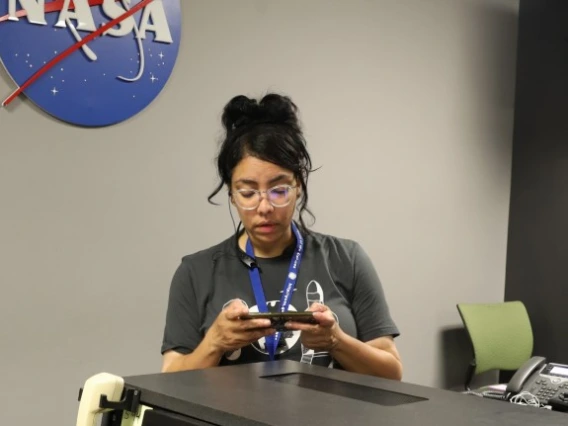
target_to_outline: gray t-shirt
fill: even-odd
[[[339,325],[344,332],[362,341],[367,341],[387,335],[398,336],[399,332],[391,317],[380,281],[371,261],[359,244],[353,241],[312,232],[305,236],[305,247],[295,288],[288,311],[304,311],[314,302],[325,303],[334,313]],[[236,240],[234,236],[215,246],[184,257],[173,278],[171,285],[162,347],[161,352],[172,350],[185,354],[190,353],[198,346],[205,334],[220,312],[232,300],[238,298],[244,301],[252,312],[258,311],[247,268],[238,258]],[[283,288],[294,249],[295,244],[277,258],[257,258],[266,300],[270,311],[278,311]],[[282,332],[275,359],[286,359],[327,366],[341,368],[326,352],[315,352],[300,345],[300,331]],[[223,356],[219,365],[241,364],[269,360],[264,338],[253,344]]]

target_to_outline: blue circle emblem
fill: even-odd
[[[140,112],[158,96],[171,75],[178,55],[181,36],[181,13],[180,0],[2,0],[0,4],[0,59],[8,73],[19,87],[29,84],[22,92],[43,110],[60,120],[80,126],[95,127],[112,125],[128,119]]]

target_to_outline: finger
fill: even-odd
[[[232,299],[227,303],[224,306],[225,309],[233,307],[236,307],[243,306],[248,308],[248,306],[245,301],[239,298],[234,298],[236,299]]]
[[[324,312],[324,311],[329,309],[328,307],[323,304],[318,302],[317,302],[312,303],[312,304],[308,310],[308,311],[317,312]]]
[[[276,333],[276,330],[273,328],[264,328],[266,329],[261,329],[248,332],[249,343],[252,342],[256,341],[262,338]]]
[[[318,329],[318,325],[311,324],[300,322],[289,321],[284,324],[287,329],[294,330],[306,331],[311,333],[315,333]]]
[[[225,317],[230,320],[235,320],[242,316],[243,316],[249,313],[248,308],[244,305],[240,299],[234,299],[225,309]]]
[[[236,334],[234,340],[239,342],[240,347],[248,345],[257,341],[260,339],[272,334],[276,333],[276,330],[272,328],[261,329],[244,331]]]
[[[332,327],[336,322],[335,318],[330,310],[328,310],[324,312],[314,312],[313,316],[321,327],[328,328]]]
[[[272,322],[268,319],[241,319],[241,323],[243,331],[244,330],[248,330],[265,329],[270,327]]]
[[[231,321],[233,321],[238,320],[240,316],[244,315],[240,310],[228,308],[226,309],[228,310],[224,311],[225,318]]]

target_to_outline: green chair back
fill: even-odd
[[[533,334],[529,316],[523,303],[519,301],[485,304],[457,304],[457,307],[472,344],[474,353],[474,373],[479,374],[491,370],[516,370],[531,357],[533,349]]]

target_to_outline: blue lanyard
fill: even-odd
[[[289,268],[280,302],[280,312],[287,312],[290,304],[292,294],[295,286],[304,248],[304,240],[295,223],[291,222],[292,230],[296,238],[296,246]],[[254,294],[259,312],[268,312],[268,309],[258,268],[249,269],[249,274]],[[280,332],[277,332],[273,335],[266,336],[266,344],[270,359],[273,361],[277,345],[280,339]],[[249,237],[246,246],[246,252],[249,256],[254,257],[254,251]]]

